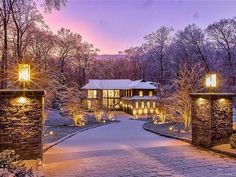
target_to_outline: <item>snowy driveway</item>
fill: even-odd
[[[154,176],[200,176],[198,177],[211,176],[236,176],[236,160],[228,158],[223,158],[215,154],[210,153],[206,151],[200,150],[193,147],[187,143],[180,141],[162,137],[142,129],[143,122],[141,121],[128,120],[127,116],[121,115],[120,118],[121,122],[107,125],[86,131],[80,133],[70,138],[48,150],[44,155],[43,166],[47,177],[71,177],[75,176],[88,177],[92,177],[141,176],[145,177]]]

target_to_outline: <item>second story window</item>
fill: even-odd
[[[143,91],[139,91],[139,96],[142,97],[143,97]]]
[[[149,91],[149,96],[153,96],[153,91]]]
[[[88,90],[88,98],[97,98],[97,90]]]

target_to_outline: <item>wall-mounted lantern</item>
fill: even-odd
[[[19,64],[18,67],[18,80],[21,82],[26,82],[30,81],[30,65],[28,64]]]

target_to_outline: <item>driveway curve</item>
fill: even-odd
[[[129,120],[127,114],[119,114],[118,118],[121,122],[106,125],[79,133],[48,150],[44,155],[43,162],[43,166],[46,176],[47,177],[102,177],[123,177],[128,176],[132,177],[167,176],[211,177],[236,176],[236,160],[226,157],[222,157],[217,154],[195,148],[189,144],[181,141],[168,138],[143,130],[142,126],[144,122],[141,121]]]

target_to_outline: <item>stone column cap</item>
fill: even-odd
[[[234,93],[190,93],[190,95],[189,93],[190,97],[201,97],[199,96],[206,97],[236,97],[236,94]]]
[[[0,90],[0,95],[18,95],[33,96],[41,96],[45,94],[45,91],[44,90],[36,89],[29,89],[31,90],[27,89],[2,89],[4,90]]]

